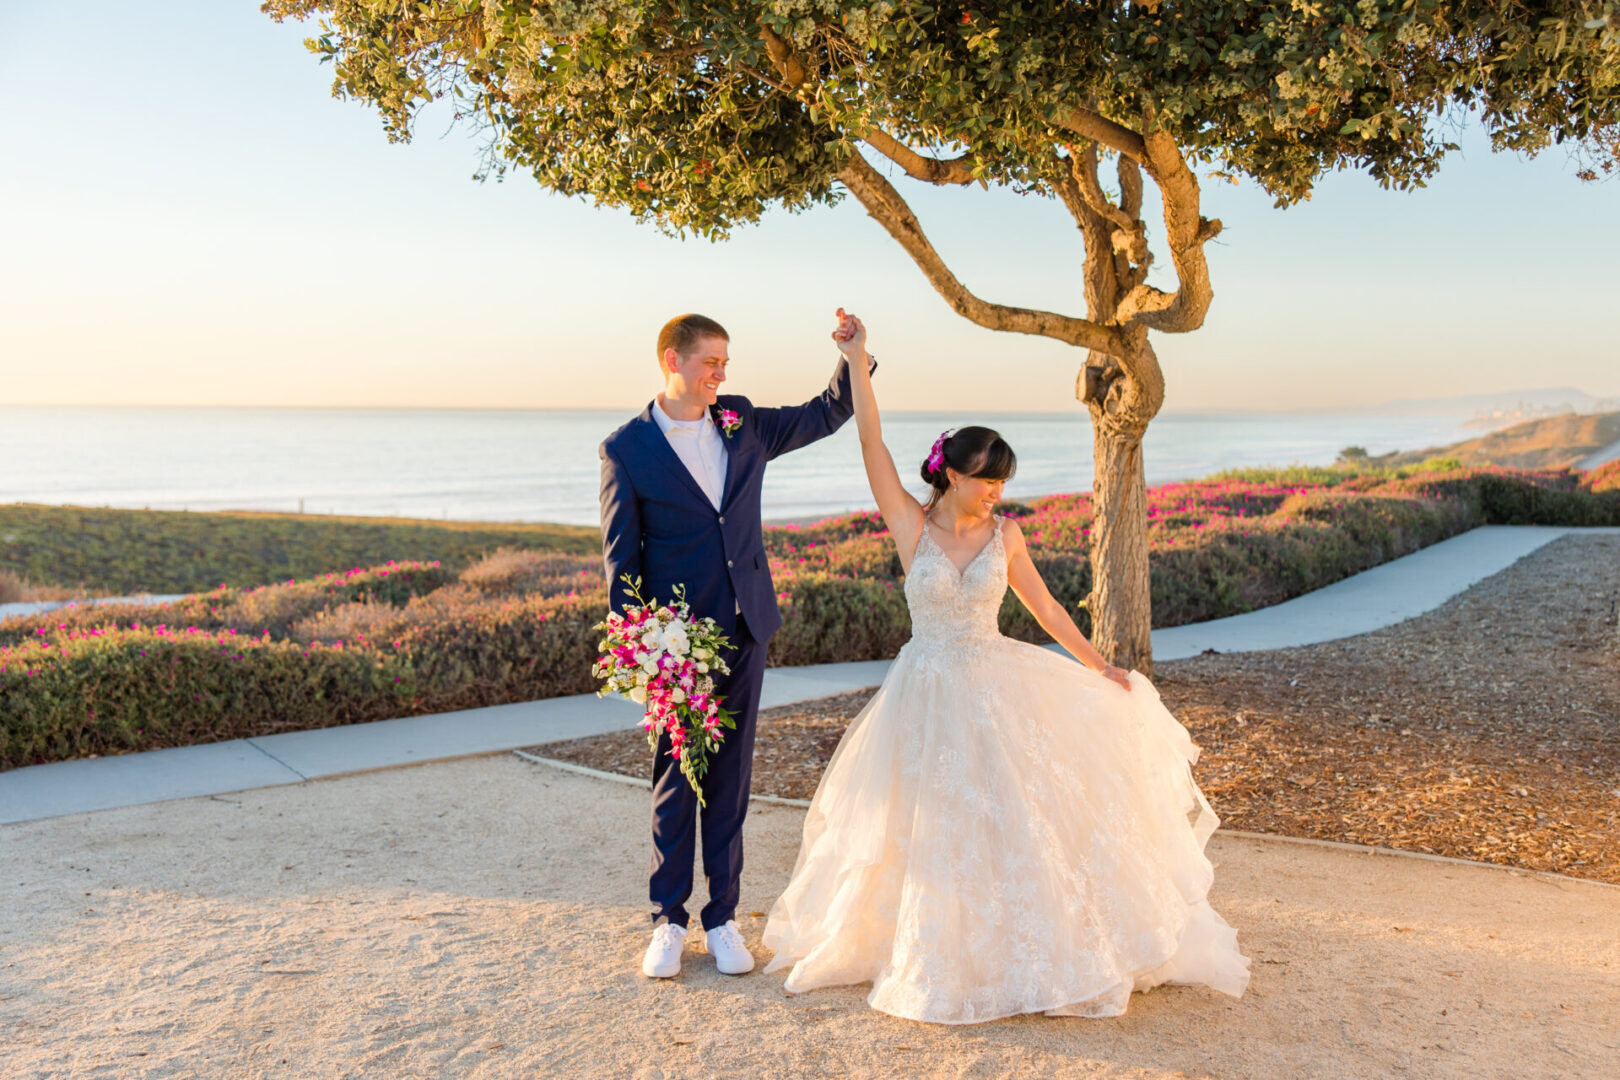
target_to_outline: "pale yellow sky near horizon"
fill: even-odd
[[[882,366],[877,389],[887,409],[1057,411],[1079,408],[1072,392],[1082,353],[1058,342],[984,330],[953,314],[893,241],[853,201],[796,215],[776,212],[722,244],[668,239],[620,214],[546,194],[521,175],[498,185],[470,182],[475,146],[429,121],[411,145],[388,145],[371,111],[329,98],[330,73],[302,49],[307,27],[277,25],[255,12],[191,2],[157,12],[103,5],[75,31],[84,76],[54,91],[51,110],[11,110],[0,242],[0,404],[639,407],[661,387],[652,348],[658,326],[679,311],[704,311],[732,331],[733,372],[727,388],[767,404],[805,400],[824,385],[837,357],[828,337],[838,305],[863,315]],[[1216,297],[1200,331],[1153,337],[1167,378],[1166,411],[1302,409],[1555,386],[1620,397],[1620,364],[1611,324],[1620,281],[1620,206],[1611,183],[1581,184],[1558,149],[1531,160],[1490,153],[1477,124],[1451,137],[1463,144],[1424,190],[1388,193],[1356,173],[1324,176],[1312,201],[1281,211],[1253,184],[1204,183],[1205,215],[1223,219],[1225,231],[1207,250]],[[1082,315],[1078,233],[1058,205],[1001,191],[942,191],[898,181],[948,263],[984,298]],[[25,102],[53,77],[46,53],[25,46],[64,31],[69,14],[45,8],[0,13],[0,91]],[[1153,283],[1174,287],[1161,243]],[[1162,237],[1150,194],[1150,243]]]

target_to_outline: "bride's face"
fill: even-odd
[[[986,516],[993,512],[995,504],[1001,499],[1005,483],[1004,479],[989,479],[963,475],[950,470],[955,485],[954,492],[960,513],[976,516]]]

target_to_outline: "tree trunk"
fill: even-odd
[[[1076,396],[1089,407],[1094,437],[1093,522],[1089,540],[1093,585],[1087,601],[1093,646],[1113,664],[1152,676],[1150,571],[1148,558],[1145,474],[1141,439],[1163,400],[1164,378],[1145,327],[1125,331],[1117,351],[1090,350],[1077,382]],[[1110,205],[1100,187],[1096,152],[1088,149],[1073,160],[1075,185],[1066,199],[1082,231],[1085,246],[1084,279],[1088,313],[1095,322],[1111,323],[1123,297],[1144,279],[1149,261],[1139,217],[1142,183],[1134,165],[1120,161],[1121,208]]]
[[[1150,571],[1148,553],[1146,491],[1141,431],[1116,429],[1096,403],[1092,403],[1095,466],[1090,555],[1094,583],[1086,605],[1091,616],[1090,641],[1110,663],[1152,676]]]

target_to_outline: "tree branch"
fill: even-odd
[[[1121,154],[1117,160],[1117,169],[1121,192],[1121,209],[1134,219],[1140,217],[1143,197],[1143,185],[1140,168],[1135,160]]]
[[[850,132],[897,164],[910,176],[936,185],[973,183],[972,166],[976,160],[969,154],[952,159],[937,159],[917,152],[878,126]],[[799,96],[811,78],[809,69],[793,52],[789,43],[761,19],[760,25],[768,56],[781,77],[781,83],[766,79],[767,83],[792,96]]]
[[[1143,137],[1135,132],[1090,110],[1072,106],[1064,106],[1051,116],[1051,122],[1057,126],[1109,147],[1121,154],[1140,161],[1147,155]]]
[[[986,328],[1049,337],[1073,345],[1104,351],[1120,351],[1124,344],[1117,330],[1084,319],[987,302],[972,294],[952,273],[926,237],[912,211],[892,185],[856,151],[838,177],[867,210],[906,250],[947,303],[960,315]]]
[[[1052,185],[1078,225],[1083,229],[1095,215],[1087,205],[1080,192],[1079,186],[1074,176],[1072,160],[1053,152],[1051,160],[1053,168],[1052,175]]]
[[[766,46],[767,54],[787,85],[789,94],[796,94],[799,88],[808,81],[809,75],[807,68],[798,58],[794,56],[788,42],[775,32],[762,18],[759,23]]]
[[[1070,160],[1072,173],[1076,180],[1080,195],[1095,213],[1121,230],[1128,232],[1133,231],[1138,223],[1121,209],[1113,204],[1101,187],[1097,174],[1098,163],[1095,145],[1089,145],[1083,150],[1077,151],[1070,146]]]
[[[1201,326],[1213,294],[1202,246],[1220,233],[1221,222],[1201,217],[1198,182],[1172,138],[1161,130],[1145,136],[1143,164],[1161,192],[1168,244],[1180,285],[1173,295],[1142,283],[1133,288],[1120,304],[1118,316],[1121,327],[1142,326],[1166,332],[1189,332]]]
[[[1119,257],[1111,237],[1118,232],[1113,223],[1087,192],[1095,191],[1102,206],[1112,209],[1100,195],[1100,185],[1097,178],[1097,155],[1090,147],[1085,155],[1072,154],[1063,163],[1067,169],[1073,189],[1084,210],[1081,222],[1084,246],[1083,281],[1088,316],[1096,320],[1113,321],[1121,291],[1118,282]],[[1099,354],[1093,350],[1092,360]]]
[[[977,158],[969,154],[950,159],[939,159],[918,153],[880,128],[870,128],[857,132],[856,136],[902,168],[906,173],[914,178],[938,185],[973,183],[972,167]]]

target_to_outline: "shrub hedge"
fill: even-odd
[[[227,631],[191,632],[144,627],[137,629],[79,631],[0,650],[0,769],[47,761],[167,747],[390,718],[411,712],[413,687],[409,670],[388,652],[252,638]]]
[[[504,550],[453,574],[439,563],[396,563],[250,589],[226,587],[160,607],[108,606],[72,609],[0,623],[0,769],[49,760],[124,752],[588,692],[606,591],[595,556]],[[1597,471],[1476,469],[1401,476],[1347,469],[1267,476],[1253,471],[1153,489],[1149,509],[1150,564],[1155,626],[1173,625],[1248,611],[1298,595],[1484,523],[1620,525],[1620,467]],[[765,537],[785,623],[770,643],[770,663],[791,665],[891,657],[911,634],[897,552],[877,515],[865,512],[801,527],[767,528]],[[1048,588],[1090,630],[1079,604],[1089,590],[1090,496],[1060,495],[1002,506],[1021,525]],[[1047,637],[1010,591],[1000,615],[1003,633],[1034,642]]]

